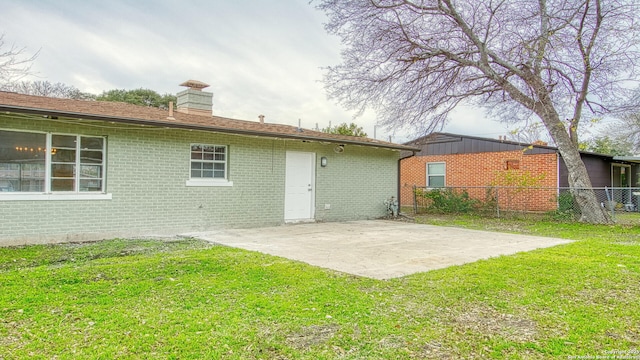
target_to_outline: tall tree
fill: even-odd
[[[13,44],[9,46],[4,42],[4,33],[0,37],[0,86],[4,86],[13,83],[30,74],[33,60],[37,57],[38,53],[31,56],[25,55],[25,48],[21,48]]]
[[[7,84],[1,87],[2,90],[31,95],[50,97],[87,100],[95,98],[95,95],[83,92],[71,85],[67,85],[59,82],[55,83],[47,81],[21,81]]]
[[[435,0],[320,0],[318,7],[328,15],[327,31],[341,37],[344,47],[342,54],[343,63],[327,69],[325,80],[329,95],[347,107],[362,111],[369,106],[376,109],[382,123],[390,126],[421,125],[425,131],[441,128],[451,110],[465,100],[489,108],[493,117],[515,121],[538,117],[557,146],[569,170],[569,181],[582,214],[580,220],[593,223],[607,223],[611,221],[607,213],[602,210],[591,188],[591,183],[578,151],[578,133],[584,108],[595,114],[609,113],[630,97],[629,80],[637,81],[636,69],[638,64],[639,15],[637,0],[479,0],[473,1]]]
[[[344,123],[335,126],[331,126],[322,129],[322,132],[334,134],[347,135],[352,136],[363,137],[367,137],[367,135],[364,131],[363,128],[354,123],[346,124],[348,123]]]
[[[170,100],[176,104],[176,96],[169,94],[161,95],[153,90],[140,88],[140,89],[129,90],[119,89],[115,89],[103,92],[102,94],[97,96],[96,100],[101,101],[111,101],[124,102],[136,105],[148,106],[149,107],[168,108]]]

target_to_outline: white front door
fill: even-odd
[[[315,153],[286,151],[285,198],[285,212],[284,217],[285,221],[308,221],[314,218],[315,180]]]

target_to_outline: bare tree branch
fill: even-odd
[[[21,79],[30,74],[33,61],[38,56],[38,52],[31,56],[25,56],[26,48],[17,47],[14,43],[8,47],[4,40],[4,33],[0,37],[0,86],[12,83]]]
[[[587,95],[589,91],[589,84],[593,69],[591,62],[591,53],[596,39],[602,23],[602,14],[600,0],[595,0],[595,20],[586,46],[584,40],[585,32],[585,28],[588,24],[588,19],[590,11],[590,2],[584,3],[584,11],[580,20],[577,32],[577,43],[583,62],[583,74],[582,85],[577,95],[576,103],[574,109],[574,113],[570,123],[569,130],[570,137],[576,147],[578,144],[578,127],[584,103],[587,101]]]
[[[23,94],[59,98],[63,98],[87,100],[95,98],[95,95],[82,92],[73,86],[64,84],[59,82],[57,83],[52,83],[48,81],[21,81],[7,84],[3,86],[0,86],[0,90],[14,92]]]

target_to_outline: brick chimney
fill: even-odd
[[[180,86],[188,87],[188,89],[177,93],[177,111],[182,113],[206,116],[212,116],[212,103],[213,93],[202,91],[205,88],[209,86],[209,85],[199,81],[193,80],[189,80],[180,84]]]

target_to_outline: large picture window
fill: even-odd
[[[427,187],[434,188],[438,188],[445,187],[445,162],[438,162],[436,163],[427,163]]]
[[[0,130],[0,192],[59,193],[69,193],[104,192],[105,166],[105,138],[76,135],[48,134]]]

